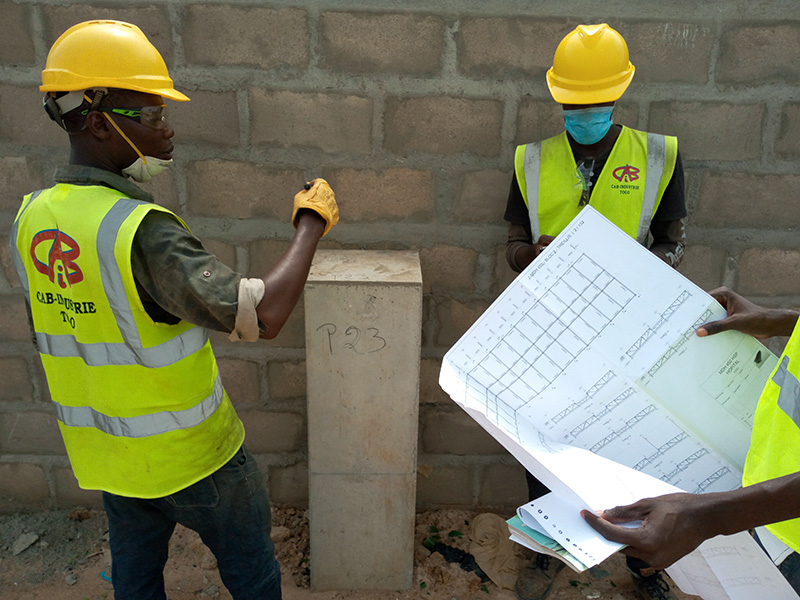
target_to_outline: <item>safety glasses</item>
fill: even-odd
[[[578,180],[576,187],[581,186],[581,195],[578,206],[581,207],[586,206],[589,202],[591,194],[591,189],[592,183],[591,179],[594,174],[595,159],[583,159],[577,164],[576,168],[575,175]]]
[[[99,107],[95,109],[101,112],[116,114],[127,117],[138,122],[148,127],[159,130],[166,126],[166,118],[167,107],[165,103],[161,105],[138,107]],[[82,112],[83,116],[89,113],[89,109]]]

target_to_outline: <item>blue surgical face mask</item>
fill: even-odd
[[[602,106],[571,110],[563,110],[566,130],[575,141],[582,145],[591,145],[600,141],[608,132],[612,124],[611,117],[615,106]]]

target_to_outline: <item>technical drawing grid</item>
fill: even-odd
[[[467,383],[474,391],[480,391],[485,403],[486,414],[507,431],[517,431],[517,412],[557,379],[569,365],[636,296],[633,292],[584,253],[561,275],[552,287],[520,316],[506,335],[491,348],[483,362],[466,373]],[[579,400],[571,409],[577,408],[585,402]],[[605,382],[601,380],[595,387],[602,386]]]

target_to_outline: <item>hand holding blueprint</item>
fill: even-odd
[[[724,317],[725,312],[713,298],[638,244],[588,206],[501,295],[444,357],[440,378],[442,388],[544,484],[573,507],[601,510],[651,496],[682,490],[697,493],[739,488],[757,399],[776,362],[776,357],[754,338],[733,331],[699,339],[694,332],[701,324]],[[705,598],[751,597],[723,587]],[[771,598],[797,598],[779,582],[780,594],[770,590]],[[691,588],[688,577],[680,574],[673,578]]]

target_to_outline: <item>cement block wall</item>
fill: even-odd
[[[547,92],[544,77],[559,39],[579,22],[608,22],[625,35],[638,74],[618,107],[617,119],[632,127],[677,135],[686,170],[689,245],[682,271],[706,290],[726,283],[760,302],[781,306],[800,305],[800,20],[796,0],[632,1],[407,0],[115,1],[6,0],[0,3],[0,470],[0,511],[98,503],[98,495],[77,489],[60,441],[39,362],[30,343],[21,294],[7,249],[8,233],[22,194],[48,184],[55,166],[67,160],[67,138],[43,113],[37,87],[49,45],[70,25],[91,18],[115,18],[138,23],[164,55],[177,86],[193,99],[170,107],[176,134],[175,168],[150,185],[162,204],[177,211],[216,254],[242,272],[256,276],[270,267],[290,236],[291,198],[303,180],[320,175],[331,181],[341,205],[341,223],[321,244],[326,249],[414,250],[420,253],[424,282],[421,374],[418,507],[512,508],[526,497],[522,470],[508,454],[447,399],[436,383],[440,358],[512,278],[503,258],[506,228],[502,220],[515,145],[557,133],[560,113]],[[268,474],[273,501],[302,507],[308,501],[303,316],[302,301],[282,334],[272,342],[235,346],[218,334],[214,340],[226,384],[247,428],[249,445]]]

